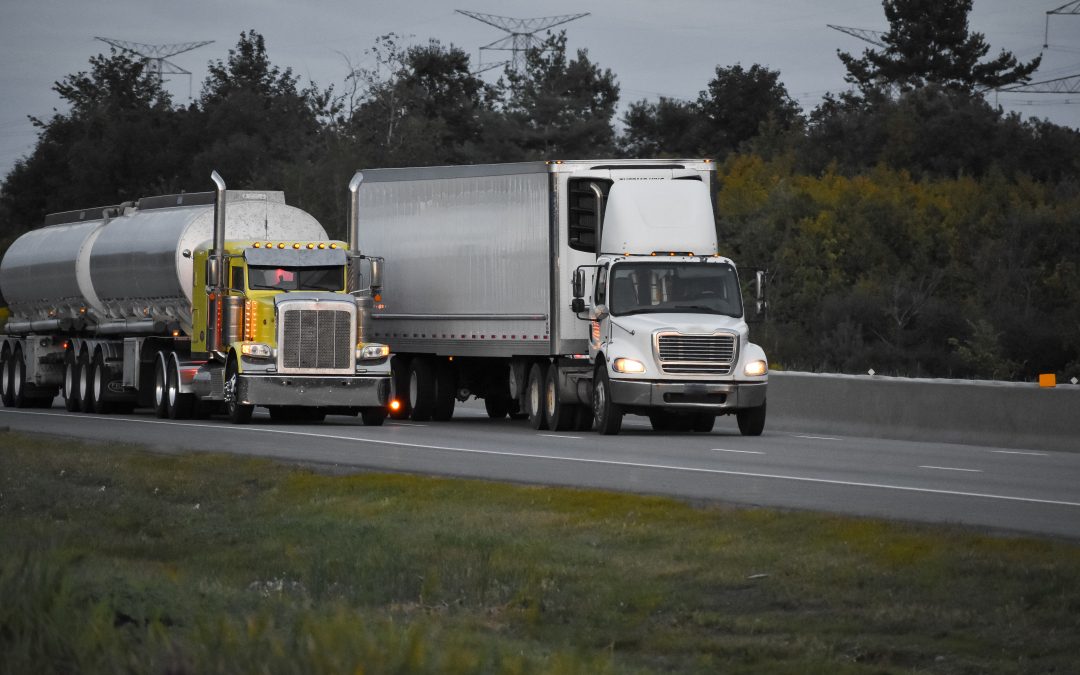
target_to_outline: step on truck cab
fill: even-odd
[[[0,286],[11,311],[0,339],[0,397],[8,407],[48,406],[61,391],[67,410],[103,414],[150,405],[160,417],[179,418],[223,412],[233,423],[248,423],[256,406],[265,406],[274,420],[319,421],[327,414],[360,414],[366,424],[381,424],[387,413],[390,368],[388,347],[371,339],[368,324],[383,260],[363,255],[355,245],[354,222],[350,228],[351,243],[332,241],[314,217],[285,203],[283,193],[268,191],[230,191],[215,171],[216,191],[146,198],[129,204],[50,215],[45,226],[16,239],[0,264]]]
[[[372,327],[376,339],[391,346],[395,397],[402,405],[396,414],[418,420],[451,418],[456,401],[482,397],[490,417],[527,417],[534,429],[596,429],[604,434],[618,433],[624,413],[647,415],[655,429],[711,431],[716,415],[735,414],[743,434],[759,435],[764,427],[767,373],[765,353],[750,341],[736,266],[718,244],[714,215],[715,167],[709,160],[582,160],[463,166],[364,170],[360,201],[360,244],[395,261],[383,280],[388,300],[375,304]]]

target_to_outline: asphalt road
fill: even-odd
[[[627,416],[623,433],[610,438],[591,433],[535,432],[522,422],[488,420],[482,406],[459,405],[453,421],[421,423],[389,420],[383,427],[365,427],[355,418],[331,417],[320,425],[275,424],[258,411],[251,425],[236,426],[222,420],[169,421],[156,419],[148,412],[103,416],[68,413],[59,406],[47,411],[0,408],[0,425],[20,431],[49,433],[97,441],[143,443],[160,450],[204,450],[334,465],[344,468],[387,470],[661,494],[736,504],[813,510],[909,521],[944,522],[1080,539],[1080,453],[912,442],[768,430],[759,438],[740,437],[732,418],[719,418],[713,434],[652,432],[645,417]]]

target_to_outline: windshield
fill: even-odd
[[[295,290],[318,291],[341,291],[344,287],[344,271],[342,265],[319,267],[283,267],[249,266],[249,287],[254,290],[276,290],[291,291]]]
[[[622,262],[612,267],[609,289],[610,296],[609,309],[613,316],[640,313],[714,313],[740,318],[743,313],[740,289],[735,268],[725,263],[685,262],[672,263],[654,262]]]

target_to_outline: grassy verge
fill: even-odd
[[[1080,652],[1080,546],[1068,542],[996,537],[955,529],[911,526],[825,515],[689,505],[670,499],[398,475],[329,476],[276,463],[214,455],[168,456],[122,447],[1,433],[0,446],[0,672],[594,673],[599,672],[1074,672]]]

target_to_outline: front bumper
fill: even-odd
[[[387,405],[389,400],[390,384],[390,375],[366,376],[317,376],[240,374],[237,388],[237,397],[240,403],[263,406],[278,405],[299,405],[315,407],[379,407]]]
[[[767,382],[742,382],[708,383],[620,380],[614,380],[610,380],[612,402],[628,408],[661,408],[701,411],[730,412],[734,410],[757,407],[765,403]]]

